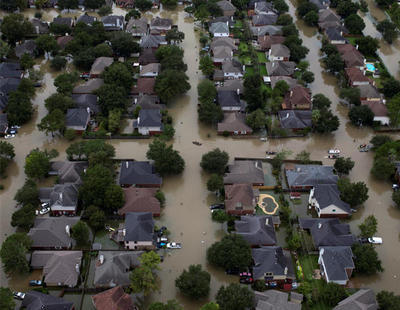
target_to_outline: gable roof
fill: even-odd
[[[278,81],[282,80],[286,82],[288,85],[290,90],[291,89],[292,89],[298,85],[298,80],[295,79],[289,76],[272,76],[270,77],[271,81],[271,87],[274,89]]]
[[[334,41],[345,41],[345,39],[342,35],[342,34],[341,30],[336,27],[330,27],[325,29],[325,33],[329,40]]]
[[[243,93],[244,89],[243,80],[241,79],[232,79],[228,80],[225,80],[222,86],[217,86],[217,90],[226,91],[234,91],[236,92]]]
[[[236,91],[218,90],[217,93],[218,100],[218,104],[222,107],[240,107],[241,105],[240,97],[239,96]]]
[[[245,131],[250,134],[254,131],[246,124],[245,120],[245,116],[241,113],[235,112],[231,112],[229,113],[224,113],[224,118],[222,122],[218,123],[217,128],[218,128],[218,132],[225,132],[223,131],[231,132],[238,131],[240,132]]]
[[[133,34],[143,34],[147,33],[148,29],[148,22],[146,18],[144,17],[139,18],[141,19],[136,19],[132,17],[129,21],[126,27],[126,31]]]
[[[230,60],[229,60],[222,63],[222,71],[225,73],[243,73],[243,69],[241,63],[237,61],[234,59]]]
[[[75,86],[72,92],[75,94],[90,94],[97,90],[98,89],[103,85],[104,85],[104,80],[102,79],[89,79],[88,81],[80,85]]]
[[[92,25],[94,21],[95,22],[96,21],[96,17],[88,15],[86,12],[85,14],[81,15],[77,20],[78,24],[79,22],[84,23],[88,25]]]
[[[28,235],[32,240],[32,247],[35,248],[41,247],[43,248],[47,248],[64,247],[69,248],[72,243],[72,239],[67,232],[67,225],[69,227],[68,232],[72,226],[73,226],[79,221],[79,217],[47,217],[49,218],[44,217],[42,218],[36,218],[33,226],[28,233]]]
[[[356,293],[339,302],[337,306],[332,310],[378,310],[378,304],[376,300],[374,291],[370,289],[359,289]]]
[[[1,63],[0,64],[0,77],[5,78],[16,78],[20,79],[23,72],[20,67],[19,63],[3,62]]]
[[[65,35],[67,36],[61,36],[57,38],[57,43],[62,49],[66,47],[69,42],[73,40],[73,37],[69,35]]]
[[[161,113],[159,109],[142,109],[139,111],[139,115],[137,125],[139,127],[162,127],[162,118]]]
[[[216,4],[220,7],[222,11],[227,11],[236,10],[236,8],[230,1],[222,0],[223,1],[218,1]]]
[[[338,188],[337,184],[318,184],[314,186],[314,196],[318,203],[320,210],[322,210],[332,205],[336,206],[345,212],[351,215],[351,209],[349,204],[344,202],[340,197],[340,192]]]
[[[139,43],[140,47],[143,48],[157,48],[162,44],[166,44],[167,42],[165,38],[165,36],[148,34],[143,37],[142,37]]]
[[[45,187],[39,189],[39,197],[42,202],[49,202],[52,211],[76,211],[77,206],[78,202],[78,188],[77,184],[73,183],[67,183],[63,184],[56,184],[52,187],[49,188]]]
[[[290,57],[290,51],[288,47],[282,44],[272,44],[270,50],[271,48],[271,55],[275,56],[284,57]]]
[[[154,223],[153,218],[151,212],[129,212],[125,214],[125,225],[124,225],[126,232],[124,240],[127,241],[153,241],[154,227]]]
[[[150,95],[155,94],[154,88],[155,86],[156,79],[152,77],[140,77],[137,81],[137,85],[135,85],[132,89],[132,93],[134,94],[138,94],[143,93],[141,94],[146,94]]]
[[[319,10],[318,14],[319,18],[318,22],[320,23],[327,22],[340,22],[340,17],[331,10],[329,9],[322,9],[324,10]]]
[[[352,84],[356,82],[365,82],[372,83],[372,81],[369,77],[365,75],[363,71],[362,72],[359,68],[353,67],[349,67],[351,68],[345,68],[345,72],[350,84]]]
[[[273,44],[283,44],[285,40],[285,38],[284,36],[276,35],[266,35],[262,36],[259,36],[257,40],[259,45],[262,50],[269,50]]]
[[[81,178],[88,166],[88,161],[56,161],[51,163],[51,169],[50,174],[57,174],[57,180],[58,184],[69,183],[81,183]]]
[[[272,272],[274,276],[284,276],[288,278],[295,278],[291,255],[289,251],[284,251],[281,247],[273,246],[264,246],[252,249],[252,255],[254,263],[253,272],[254,279],[264,278],[266,272]]]
[[[70,17],[56,17],[53,19],[53,23],[56,24],[62,25],[66,25],[70,27],[71,27],[72,23],[72,18]]]
[[[252,22],[254,26],[258,26],[273,25],[276,23],[278,16],[279,15],[273,14],[260,14],[258,15],[254,15],[252,18]]]
[[[251,246],[274,245],[276,244],[276,238],[274,226],[273,221],[271,216],[249,216],[241,216],[240,220],[235,220],[235,233],[242,236]]]
[[[345,281],[349,280],[348,275],[345,269],[354,269],[355,267],[353,260],[353,254],[350,246],[327,246],[323,247],[320,247],[320,256],[323,260],[323,264],[325,272],[325,276],[329,282],[334,281]]]
[[[92,111],[95,115],[96,114],[100,113],[100,107],[97,102],[97,96],[93,94],[72,94],[72,99],[76,105],[77,108],[85,108],[83,109],[89,108],[91,113]]]
[[[229,34],[229,28],[227,24],[228,23],[220,22],[215,22],[217,23],[213,23],[209,29],[209,30],[212,34],[219,33],[225,33]]]
[[[342,54],[341,56],[347,68],[355,67],[359,67],[364,66],[364,57],[358,50],[354,49],[353,51],[349,51]]]
[[[161,70],[161,64],[159,63],[151,63],[146,65],[145,65],[141,67],[140,71],[140,75],[142,75],[148,73],[154,73],[152,72],[159,73]]]
[[[53,310],[73,310],[74,304],[61,298],[46,294],[36,291],[30,291],[25,294],[24,300],[23,298],[22,302],[22,306],[27,308],[25,310],[36,310],[40,309]]]
[[[286,110],[282,111],[278,111],[278,114],[280,122],[281,127],[287,129],[300,129],[304,128],[311,127],[312,123],[312,111],[310,110]]]
[[[222,46],[226,46],[233,50],[238,50],[238,46],[235,44],[235,40],[233,38],[227,37],[214,37],[210,45],[210,49],[213,50],[217,47]]]
[[[294,62],[290,61],[274,61],[270,62],[266,62],[266,68],[269,76],[291,76],[294,72],[296,65]]]
[[[267,35],[282,35],[282,26],[270,25],[266,25],[264,26],[250,27],[250,29],[252,33],[253,36],[258,36],[256,37]]]
[[[90,118],[90,114],[88,110],[84,108],[73,108],[67,110],[66,119],[65,125],[68,127],[79,127],[86,128]]]
[[[256,184],[264,184],[264,175],[261,161],[251,160],[235,160],[233,164],[228,166],[228,173],[224,177],[224,184],[237,184],[237,183],[241,184],[245,183]]]
[[[213,57],[216,58],[223,59],[228,58],[232,58],[233,52],[232,48],[228,46],[216,46],[213,50]]]
[[[154,17],[156,18],[152,18],[150,25],[151,28],[159,28],[159,27],[163,28],[167,28],[172,26],[172,20],[167,18],[166,18]]]
[[[34,40],[27,40],[20,44],[17,44],[15,48],[15,55],[19,58],[20,58],[25,54],[34,55],[36,47],[36,44]]]
[[[121,285],[116,287],[112,288],[92,296],[92,300],[96,310],[134,310],[135,308],[133,301],[129,294],[125,293]]]
[[[295,165],[293,170],[286,169],[285,171],[289,187],[302,186],[314,186],[318,184],[336,184],[338,179],[337,175],[333,174],[333,166],[311,165]]]
[[[17,90],[21,82],[21,79],[17,78],[0,78],[0,94],[3,96],[7,96],[12,92]]]
[[[147,161],[122,161],[120,171],[119,184],[144,185],[162,185],[162,178],[155,171],[154,166]]]
[[[244,211],[248,210],[249,211],[254,211],[255,205],[256,205],[254,192],[253,188],[251,184],[235,184],[231,185],[224,185],[225,193],[225,207],[226,211],[235,211],[239,208]]]
[[[111,30],[115,27],[117,27],[119,30],[119,27],[124,25],[124,16],[113,15],[109,15],[107,16],[101,17],[101,20],[104,25],[105,29]],[[108,25],[112,25],[113,26],[108,26]]]
[[[36,34],[48,34],[50,30],[49,29],[49,23],[47,22],[45,22],[36,18],[33,18],[33,19],[29,21],[31,22],[35,30],[34,30]]]
[[[111,65],[114,61],[113,57],[98,57],[94,62],[91,67],[90,74],[93,75],[99,75],[104,72],[105,69]]]
[[[267,290],[263,292],[254,291],[255,299],[256,310],[301,310],[301,303],[296,303],[288,300],[289,296],[288,293],[275,290]],[[294,292],[292,290],[291,297]]]
[[[312,103],[311,98],[310,89],[304,87],[300,85],[297,85],[294,87],[289,91],[285,94],[282,106],[283,109],[303,109],[305,108],[310,109]]]
[[[370,84],[366,84],[368,85],[357,85],[356,87],[360,89],[360,98],[381,98],[381,94],[380,93],[376,88],[376,87]]]
[[[300,218],[299,221],[300,228],[310,230],[313,240],[315,247],[326,246],[351,246],[357,241],[355,236],[351,234],[350,227],[348,224],[341,223],[337,218]]]
[[[158,61],[158,60],[155,54],[155,50],[153,49],[145,49],[141,51],[139,58],[139,63],[143,65],[144,64],[153,63],[157,63]]]
[[[124,192],[125,202],[124,206],[118,210],[118,214],[123,215],[129,212],[150,212],[154,215],[160,215],[160,201],[155,197],[155,193],[158,191],[154,188],[146,188],[130,187],[128,188],[124,188]]]
[[[103,257],[104,260],[102,264],[98,263],[96,265],[94,275],[94,281],[93,281],[96,286],[109,286],[120,285],[125,286],[130,284],[131,282],[129,278],[129,270],[140,265],[139,257],[143,252],[134,251],[99,251],[99,257]]]
[[[0,113],[0,133],[5,133],[6,129],[7,131],[8,125],[8,118],[6,113]],[[0,107],[1,109],[1,105]]]
[[[48,257],[48,260],[44,266],[43,271],[44,278],[44,282],[51,284],[59,284],[68,286],[73,287],[77,285],[79,277],[80,272],[80,268],[82,256],[82,251],[53,251],[52,255]],[[36,253],[41,251],[35,251]]]
[[[371,110],[374,113],[375,117],[386,117],[388,116],[388,112],[387,107],[382,101],[376,102],[377,101],[362,100],[361,103],[361,105],[367,105]]]

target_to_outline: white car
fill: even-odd
[[[382,238],[378,237],[372,237],[368,238],[369,243],[374,244],[382,244],[383,242]]]
[[[50,207],[45,207],[47,208],[42,208],[39,212],[40,215],[44,215],[50,212],[51,208],[50,210]]]
[[[338,149],[331,149],[327,152],[330,154],[340,154],[341,151]]]
[[[167,243],[166,247],[170,249],[181,249],[182,247],[180,243],[172,242],[171,243]]]
[[[3,137],[6,139],[10,139],[15,137],[15,134],[8,134]]]
[[[25,293],[21,292],[14,292],[13,294],[14,298],[19,300],[23,300],[25,296]]]

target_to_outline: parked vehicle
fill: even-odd
[[[39,212],[40,215],[44,215],[50,212],[51,208],[50,210],[50,207],[46,207],[48,208],[42,208]]]
[[[8,129],[8,134],[14,134],[14,136],[17,132],[17,130],[15,129],[10,129],[9,131]]]
[[[14,298],[19,300],[23,300],[25,297],[25,293],[21,292],[14,292],[13,295]]]
[[[368,238],[362,238],[364,237],[358,239],[359,243],[364,244],[365,243],[369,243]]]
[[[88,72],[82,72],[84,73],[80,74],[80,78],[85,79],[89,79],[90,77],[90,73]]]
[[[263,137],[259,139],[261,140],[259,141],[266,142],[267,140],[267,138]]]
[[[29,282],[29,286],[42,286],[43,284],[41,280],[30,280]]]
[[[395,191],[399,190],[400,186],[397,184],[393,184],[392,187],[393,190]]]
[[[340,154],[341,151],[338,149],[331,149],[327,152],[330,154]]]
[[[273,151],[266,151],[266,154],[269,155],[276,155],[277,152]]]
[[[298,288],[298,283],[296,282],[292,282],[292,288],[293,290]]]
[[[332,155],[328,155],[327,158],[330,159],[336,159],[340,157],[340,155],[336,154],[330,154]]]
[[[169,249],[180,249],[182,248],[181,243],[171,242],[169,243],[167,243],[166,247]]]
[[[8,134],[3,137],[6,139],[10,139],[15,137],[15,134]]]
[[[271,282],[267,282],[266,285],[267,287],[274,288],[278,286],[277,282],[273,281]]]
[[[199,146],[200,146],[202,145],[203,144],[197,141],[192,141],[193,144]]]
[[[369,243],[374,244],[381,244],[383,243],[383,239],[379,237],[372,237],[368,238]]]
[[[243,278],[240,278],[239,281],[241,284],[252,284],[254,281],[255,280],[251,277],[247,277]]]
[[[157,232],[157,236],[160,237],[162,237],[167,229],[167,227],[163,226],[157,231],[155,232]]]
[[[168,242],[168,238],[164,237],[158,237],[157,240],[157,242],[161,243],[161,242],[165,243]]]
[[[218,204],[214,204],[210,205],[210,210],[221,210],[225,209],[225,207],[224,203],[216,203]]]
[[[47,203],[42,203],[41,205],[42,209],[45,208],[49,207],[50,203],[46,202]]]

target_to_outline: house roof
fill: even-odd
[[[167,18],[164,18],[156,17],[152,19],[150,25],[151,28],[159,28],[159,27],[163,28],[167,28],[172,26],[172,20]]]
[[[166,105],[158,103],[160,102],[158,97],[154,95],[142,95],[135,97],[136,99],[136,101],[134,101],[134,106],[136,106],[136,105],[141,107],[141,109],[153,109],[160,110],[158,109],[164,110]]]
[[[90,118],[90,114],[88,110],[84,108],[73,108],[67,110],[66,119],[65,125],[68,127],[86,127],[88,123]]]
[[[154,223],[153,218],[151,212],[129,212],[125,214],[125,225],[124,225],[126,232],[124,240],[127,241],[153,241],[154,227]]]
[[[139,58],[139,63],[143,65],[144,64],[153,63],[157,63],[158,61],[158,60],[155,54],[155,50],[153,49],[145,49],[141,51]]]
[[[235,233],[242,236],[251,246],[274,245],[276,244],[276,238],[274,226],[271,216],[241,216],[241,219],[235,221]]]
[[[381,94],[380,93],[375,86],[371,85],[372,84],[368,84],[366,85],[357,85],[356,87],[360,89],[360,98],[381,98]]]
[[[230,91],[222,90],[218,90],[217,93],[218,100],[218,104],[222,107],[240,107],[241,105],[240,98],[236,91]]]
[[[300,218],[299,221],[300,228],[310,230],[313,240],[315,247],[326,246],[351,246],[357,241],[355,236],[351,234],[350,227],[348,224],[343,224],[336,218]]]
[[[49,188],[44,187],[39,189],[39,197],[42,202],[49,202],[52,211],[75,211],[77,207],[78,201],[78,188],[77,184],[73,183],[67,183],[63,184],[55,184],[53,187]]]
[[[371,79],[366,76],[363,71],[362,72],[359,68],[353,67],[349,67],[351,68],[345,68],[345,72],[348,79],[351,84],[355,83],[356,82],[365,82],[372,83]]]
[[[154,73],[152,72],[159,73],[161,70],[161,64],[159,63],[152,63],[142,66],[141,70],[140,71],[140,75],[142,75],[148,73]]]
[[[229,22],[228,23],[231,28],[234,24],[234,21],[232,17],[230,16],[218,16],[209,21],[208,24],[209,28],[213,23],[219,22],[223,22],[225,23]]]
[[[72,23],[72,18],[70,17],[56,17],[53,19],[53,23],[56,24],[62,25],[66,25],[70,27],[71,27]]]
[[[72,94],[72,98],[75,103],[77,108],[85,108],[83,109],[89,108],[92,113],[96,114],[100,113],[100,107],[97,102],[97,96],[93,94]]]
[[[376,300],[374,291],[371,289],[359,289],[356,293],[339,302],[337,306],[332,310],[378,310],[378,304]]]
[[[229,1],[224,0],[222,1],[218,1],[217,4],[221,9],[223,11],[227,11],[236,10],[236,7]]]
[[[267,62],[266,64],[266,68],[269,76],[291,76],[294,72],[296,65],[294,62],[290,61],[275,61],[271,62]]]
[[[233,52],[232,48],[228,46],[216,46],[213,50],[213,57],[215,58],[224,59],[228,58],[232,58]]]
[[[33,228],[30,229],[28,236],[33,240],[32,247],[43,247],[43,248],[47,247],[51,248],[52,247],[70,247],[72,239],[68,233],[71,227],[75,225],[79,221],[78,217],[45,217],[41,218],[36,218],[34,224]],[[68,229],[66,228],[68,225]]]
[[[78,24],[79,22],[84,23],[88,25],[92,25],[94,21],[95,22],[96,21],[96,17],[88,15],[89,14],[84,14],[80,16],[77,20]]]
[[[272,44],[270,50],[271,48],[271,55],[275,56],[284,57],[290,57],[290,51],[288,47],[282,44]]]
[[[276,35],[269,36],[271,35],[265,35],[263,36],[259,36],[258,39],[258,44],[259,44],[261,49],[264,50],[269,50],[273,44],[283,44],[284,40],[285,42],[285,38],[284,36]]]
[[[148,34],[150,35],[145,35],[140,41],[140,47],[143,48],[158,48],[160,44],[166,44],[166,41],[165,36]]]
[[[145,17],[139,18],[141,19],[136,19],[132,17],[129,21],[126,28],[126,31],[131,33],[134,34],[143,34],[147,33],[148,29],[148,21]]]
[[[86,82],[82,84],[75,87],[74,88],[72,92],[74,93],[72,94],[90,94],[97,90],[98,89],[104,84],[104,80],[102,79],[91,79]]]
[[[254,26],[258,26],[273,25],[276,23],[278,16],[279,15],[273,14],[260,14],[258,15],[254,15],[252,18],[252,22]]]
[[[81,178],[88,166],[88,163],[85,161],[56,161],[51,163],[51,169],[50,174],[53,170],[57,176],[57,180],[58,184],[69,183],[81,183]]]
[[[329,7],[330,3],[330,1],[328,0],[310,0],[310,2],[316,5],[319,10],[323,9],[327,9]]]
[[[353,254],[350,246],[326,246],[324,247],[320,247],[320,256],[323,260],[327,279],[330,281],[346,281],[349,279],[347,274],[346,269],[354,269],[355,267],[353,260]]]
[[[114,61],[115,60],[111,57],[98,57],[94,62],[92,65],[90,72],[91,75],[99,75],[103,73],[105,69],[111,65]]]
[[[264,184],[264,175],[261,161],[251,160],[235,160],[233,164],[228,166],[229,173],[225,174],[224,179],[224,184],[244,184],[242,183],[260,184],[260,183]]]
[[[217,90],[226,91],[233,91],[241,93],[243,93],[244,89],[243,80],[239,79],[231,79],[224,81],[224,82],[222,86],[218,86],[217,89]]]
[[[349,204],[344,202],[340,197],[340,192],[338,188],[337,184],[318,184],[314,186],[314,196],[318,203],[321,210],[325,209],[331,205],[333,205],[339,208],[345,212],[351,215],[351,209]]]
[[[281,127],[287,129],[301,129],[309,127],[311,127],[312,123],[312,111],[310,110],[284,110],[278,112]]]
[[[155,171],[154,166],[147,161],[122,161],[121,164],[119,183],[121,184],[142,185],[162,185],[162,179]]]
[[[226,211],[235,211],[239,208],[241,210],[246,211],[246,210],[250,211],[254,211],[255,205],[255,197],[253,188],[251,184],[234,184],[232,185],[225,185],[224,190],[225,188],[225,207]]]
[[[298,85],[298,80],[295,79],[291,77],[287,76],[272,76],[270,77],[271,81],[271,87],[274,89],[277,83],[277,82],[282,80],[286,82],[288,85],[290,90],[291,89],[292,89]]]
[[[387,107],[382,101],[379,102],[366,100],[362,100],[361,103],[361,105],[367,105],[371,110],[374,113],[375,117],[386,117],[388,116],[388,112]]]
[[[137,84],[134,88],[133,86],[132,92],[135,94],[146,94],[150,95],[155,94],[154,88],[155,86],[156,79],[147,77],[146,78],[142,77],[144,78],[140,78],[137,80]]]
[[[47,261],[43,268],[44,282],[51,284],[60,284],[72,287],[76,286],[78,282],[80,272],[80,268],[82,256],[82,251],[54,251],[53,255],[49,256]]]
[[[228,23],[220,22],[215,22],[217,23],[213,23],[209,29],[209,30],[212,34],[219,33],[228,33],[229,35],[229,28],[227,24]]]
[[[129,294],[125,293],[121,285],[116,287],[112,288],[92,296],[92,300],[96,310],[134,310],[135,308],[133,301]]]
[[[282,106],[283,109],[302,109],[307,108],[305,109],[310,109],[312,104],[310,90],[300,85],[297,85],[285,94]]]
[[[233,38],[227,37],[214,37],[210,45],[211,50],[213,50],[217,47],[222,46],[226,46],[233,50],[238,50],[238,46],[235,44],[235,40]]]
[[[21,81],[21,79],[17,78],[1,78],[0,81],[0,94],[3,96],[7,96],[12,92],[17,90]]]
[[[282,26],[270,25],[266,25],[264,26],[250,27],[251,33],[252,31],[253,36],[258,36],[256,37],[267,35],[282,35]]]
[[[129,272],[132,268],[140,265],[139,257],[143,252],[121,251],[99,251],[99,257],[103,257],[104,260],[102,264],[98,263],[95,265],[94,284],[97,286],[109,286],[120,285],[125,286],[130,285]]]
[[[36,44],[34,40],[27,40],[20,44],[17,44],[15,48],[15,55],[19,58],[20,58],[25,54],[34,55],[35,50],[36,48]]]
[[[5,133],[6,129],[8,128],[8,121],[7,114],[5,113],[1,113],[0,116],[0,131],[1,133]]]
[[[218,126],[218,132],[222,132],[226,131],[229,132],[240,131],[238,132],[245,131],[250,134],[254,131],[246,124],[245,120],[245,116],[241,113],[235,112],[231,112],[229,113],[224,113],[224,118],[222,122],[218,123],[217,128]]]
[[[112,24],[116,26],[125,24],[124,23],[124,16],[113,15],[109,15],[101,18],[102,23],[105,24]]]
[[[364,58],[363,56],[358,50],[354,49],[351,51],[347,51],[343,53],[341,53],[341,56],[344,62],[345,62],[346,68],[357,67],[365,66],[364,65]]]
[[[142,109],[139,111],[138,124],[137,122],[138,127],[161,127],[162,125],[162,118],[160,110],[154,109]]]
[[[252,249],[252,255],[254,263],[253,272],[254,279],[264,278],[266,272],[272,272],[274,276],[284,276],[288,278],[295,278],[294,268],[293,267],[291,255],[289,251],[284,251],[281,247],[273,246],[264,246]]]
[[[49,25],[48,23],[43,21],[36,18],[33,18],[33,19],[29,21],[31,22],[35,30],[35,33],[40,34],[48,34],[50,30],[49,29]]]
[[[342,35],[341,30],[336,27],[330,27],[325,29],[325,33],[329,40],[334,41],[343,41],[345,40],[343,36]]]
[[[160,201],[155,198],[155,193],[158,191],[154,188],[146,188],[130,187],[128,188],[124,188],[125,203],[122,208],[118,210],[118,214],[123,215],[129,212],[150,212],[154,215],[160,215]]]
[[[271,12],[269,11],[277,12],[274,7],[273,3],[272,2],[258,1],[254,3],[254,9],[259,12]]]
[[[69,35],[65,36],[62,36],[57,38],[57,43],[61,48],[65,48],[69,42],[73,40],[73,37]]]
[[[319,10],[318,14],[319,18],[318,22],[320,23],[327,22],[340,22],[340,17],[331,10],[329,9],[322,9],[324,10]]]
[[[19,63],[3,62],[1,63],[0,64],[0,77],[5,78],[21,78],[22,72],[24,71],[22,71],[20,66]]]
[[[275,290],[267,290],[263,292],[254,291],[255,299],[256,310],[301,310],[301,303],[297,303],[290,301],[288,301],[289,297],[288,293]],[[291,298],[293,293],[291,292]]]
[[[53,310],[72,310],[74,306],[73,302],[67,301],[61,298],[48,294],[44,294],[40,292],[36,291],[30,291],[26,293],[24,298],[22,302],[22,306],[27,308],[25,310],[36,310],[40,309]]]
[[[336,184],[338,179],[337,175],[333,174],[333,166],[311,165],[295,165],[293,170],[286,169],[286,176],[288,183],[289,187],[302,186],[314,186],[318,184]]]
[[[243,71],[241,63],[233,59],[232,60],[226,61],[222,63],[222,71],[225,73],[243,73]]]

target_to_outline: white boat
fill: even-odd
[[[330,154],[340,154],[341,151],[338,149],[331,149],[327,152]]]
[[[171,242],[172,243],[167,243],[166,247],[170,249],[180,249],[182,248],[181,243]]]
[[[378,237],[372,237],[368,238],[369,243],[374,244],[382,244],[383,242],[382,238]]]

